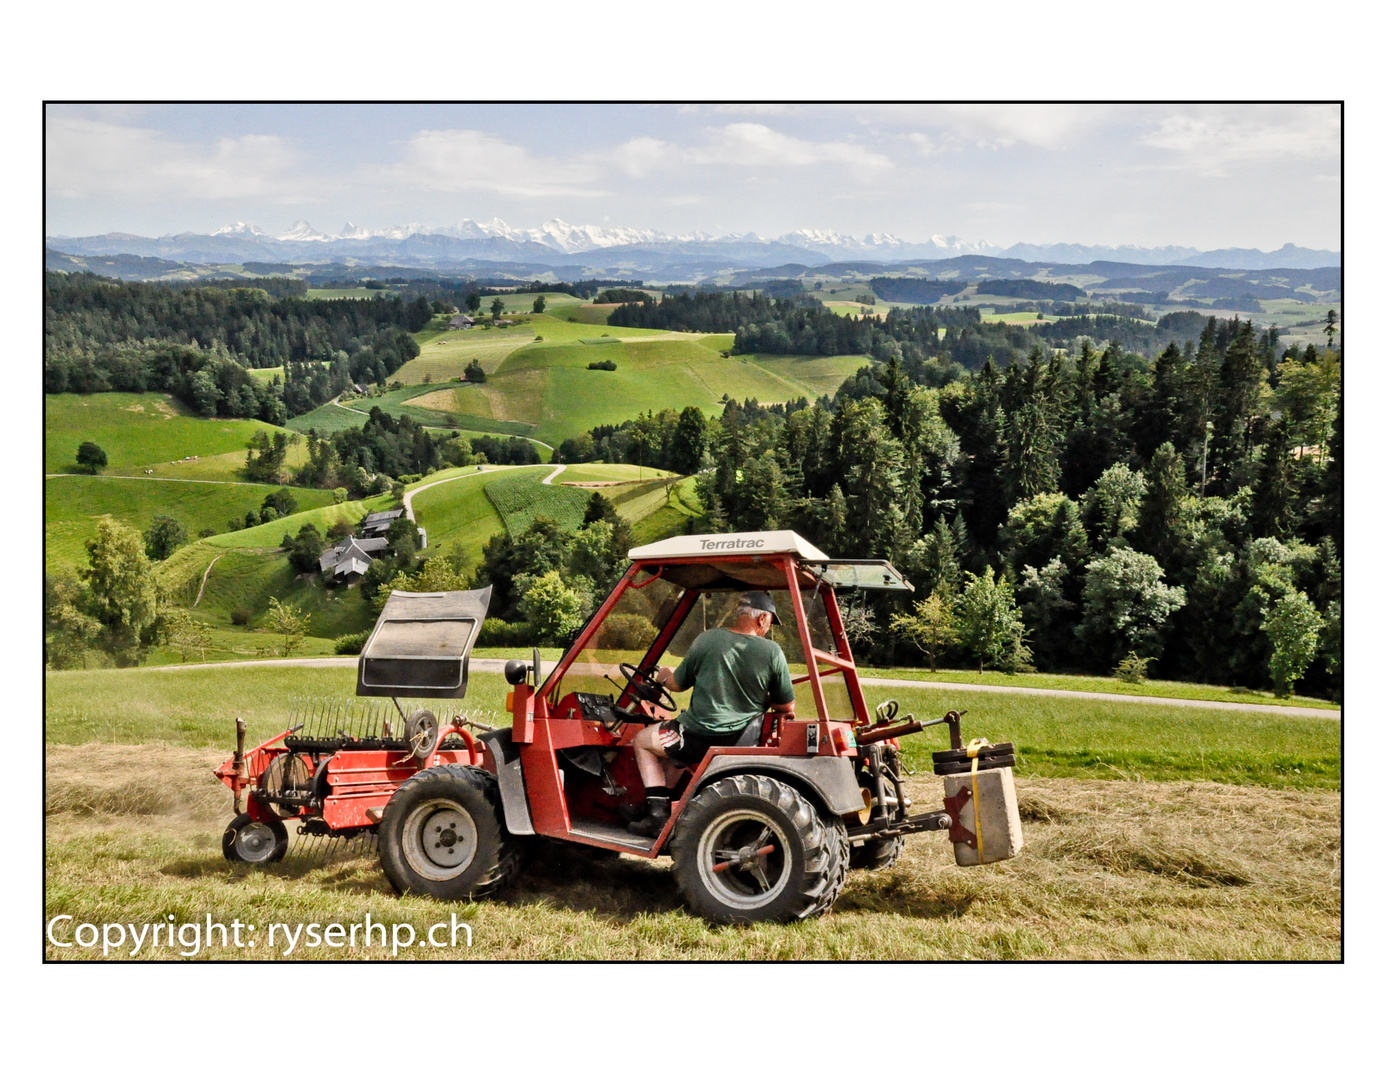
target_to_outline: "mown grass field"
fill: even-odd
[[[164,672],[133,670],[49,674],[46,701],[46,910],[93,922],[177,920],[316,921],[412,923],[420,932],[454,912],[473,926],[473,945],[453,952],[417,948],[399,958],[514,959],[1337,959],[1340,954],[1340,802],[1330,782],[1259,786],[1230,782],[1289,754],[1313,764],[1338,753],[1338,724],[1291,721],[1239,730],[1236,715],[1128,705],[1105,723],[1097,702],[1077,702],[1038,719],[1003,710],[1001,701],[971,702],[970,733],[1016,738],[1023,758],[1016,774],[1027,846],[1015,860],[986,868],[957,868],[944,836],[916,837],[894,869],[852,873],[832,913],[795,926],[714,927],[683,912],[667,864],[628,858],[597,867],[534,862],[509,890],[489,901],[453,906],[392,895],[372,850],[360,847],[319,862],[300,857],[295,841],[288,861],[263,871],[226,864],[218,845],[231,800],[209,771],[231,751],[233,716],[247,718],[252,739],[280,732],[295,693],[353,694],[353,670],[262,667]],[[1167,761],[1188,743],[1213,739],[1247,763],[1240,773],[1221,754],[1196,757],[1195,775],[1181,777]],[[1084,752],[1110,756],[1126,743],[1142,768],[1121,777],[1074,758]],[[473,677],[467,705],[499,709],[506,686],[501,676]],[[937,805],[941,787],[925,768],[908,781],[915,806]],[[388,957],[389,948],[353,948],[291,953],[300,958]],[[205,957],[270,957],[273,952],[215,948]],[[51,958],[89,957],[92,952],[49,948]]]
[[[230,483],[185,483],[139,478],[64,476],[45,479],[45,570],[74,567],[87,564],[85,542],[96,534],[96,520],[106,513],[143,532],[157,515],[168,515],[181,522],[192,539],[206,528],[226,532],[231,518],[242,520],[248,511],[260,512],[264,497],[278,490],[277,486]],[[331,491],[299,488],[290,489],[299,509],[308,510],[329,505],[333,499]]]
[[[45,473],[76,472],[75,455],[80,442],[95,441],[109,456],[105,473],[132,472],[184,460],[187,456],[239,455],[237,466],[241,466],[249,440],[258,429],[272,434],[279,429],[259,421],[194,417],[171,395],[155,393],[139,394],[110,393],[89,395],[45,394]],[[199,473],[161,470],[158,474],[210,478]]]

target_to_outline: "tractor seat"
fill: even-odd
[[[765,718],[765,713],[753,719],[744,729],[738,740],[732,745],[736,747],[753,747],[758,745],[761,739]]]

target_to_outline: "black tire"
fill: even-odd
[[[835,902],[848,868],[848,841],[841,822],[827,822],[814,805],[792,787],[767,776],[742,774],[722,777],[696,794],[677,823],[670,849],[679,890],[691,912],[720,924],[799,920],[821,914]],[[732,856],[742,851],[750,857],[740,867]],[[755,850],[770,845],[775,851],[755,857]]]
[[[827,852],[832,868],[828,875],[827,885],[814,909],[805,917],[812,918],[821,916],[834,905],[845,883],[852,865],[852,848],[843,822],[838,817],[826,820]]]
[[[850,859],[851,869],[868,870],[881,870],[893,866],[902,855],[905,844],[905,837],[900,835],[882,840],[870,840],[859,846],[852,849]]]
[[[275,818],[255,822],[249,814],[243,813],[234,818],[225,830],[222,842],[223,854],[229,862],[265,865],[280,861],[285,856],[288,845],[288,833],[281,821]]]
[[[853,848],[850,855],[850,868],[861,870],[881,870],[893,866],[904,851],[905,836],[899,835],[887,839],[871,840]],[[875,790],[873,776],[866,770],[861,770],[858,775],[858,781],[861,787],[873,794]],[[891,804],[896,804],[896,792],[889,780],[883,779],[882,784],[885,797]]]
[[[377,834],[381,865],[396,892],[426,895],[445,900],[479,899],[506,885],[517,873],[521,860],[521,849],[505,828],[496,778],[483,769],[452,764],[421,771],[400,786],[387,805]]]

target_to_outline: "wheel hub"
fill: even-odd
[[[698,855],[700,872],[706,886],[733,908],[754,909],[766,905],[782,892],[792,873],[792,860],[787,839],[777,822],[757,810],[735,810],[714,819],[700,838]]]
[[[276,839],[270,827],[262,822],[254,822],[242,827],[238,832],[234,841],[234,848],[240,859],[246,862],[255,863],[263,861],[275,847]]]
[[[441,798],[424,803],[414,809],[404,827],[404,855],[415,872],[430,880],[448,880],[458,875],[475,857],[477,849],[477,832],[471,818],[460,804]]]

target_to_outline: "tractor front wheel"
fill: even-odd
[[[721,778],[695,795],[677,823],[671,849],[678,889],[693,913],[717,922],[732,923],[799,920],[824,913],[834,902],[848,870],[849,847],[840,821],[826,821],[816,807],[794,788],[769,776],[741,774]]]
[[[222,845],[224,856],[228,861],[260,865],[278,862],[285,856],[288,845],[288,833],[282,822],[275,818],[255,821],[249,814],[243,813],[234,818],[228,826],[223,837]]]
[[[495,776],[481,769],[457,765],[445,765],[421,771],[401,785],[390,799],[378,831],[381,866],[396,891],[452,900],[482,897],[506,884],[519,868],[520,850],[505,828]]]

